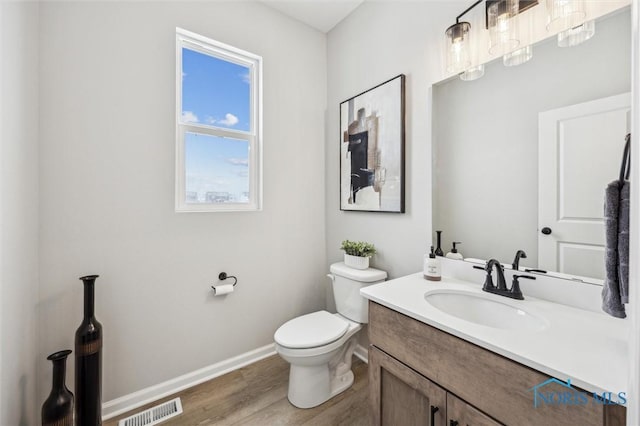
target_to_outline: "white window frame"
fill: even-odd
[[[262,211],[262,172],[263,168],[262,147],[262,57],[180,28],[176,28],[176,171],[175,208],[176,212],[217,212],[240,211]],[[182,122],[182,48],[186,48],[220,59],[247,67],[250,75],[250,127],[249,132],[217,127],[200,123]],[[247,141],[249,148],[248,163],[249,185],[249,203],[186,203],[185,137],[187,133],[195,133],[217,137],[229,138]]]

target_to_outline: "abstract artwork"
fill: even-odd
[[[400,75],[345,101],[340,104],[340,210],[351,211],[386,212],[404,213],[404,103],[405,75]]]

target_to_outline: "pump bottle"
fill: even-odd
[[[429,254],[425,254],[424,258],[423,267],[423,275],[425,279],[432,281],[441,281],[441,264],[439,259],[437,259],[433,246],[431,246],[431,251]]]
[[[461,242],[453,242],[452,244],[453,246],[450,252],[447,253],[445,257],[451,259],[463,260],[463,257],[461,253],[459,253],[456,247],[457,244],[461,244]]]

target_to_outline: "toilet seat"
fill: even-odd
[[[345,333],[336,340],[325,345],[308,348],[290,348],[275,342],[276,351],[283,356],[296,357],[300,359],[314,357],[328,353],[342,346],[362,328],[362,325],[343,317],[339,314],[329,314],[332,316],[336,317],[342,321],[346,322],[348,327]]]
[[[327,345],[341,338],[347,331],[350,325],[348,321],[338,316],[322,310],[295,318],[285,323],[275,332],[274,339],[277,344],[284,347],[292,349],[308,349]]]

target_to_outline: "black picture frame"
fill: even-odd
[[[405,213],[405,95],[406,75],[400,74],[370,89],[341,102],[339,107],[340,121],[340,177],[339,181],[340,199],[340,210],[347,211],[398,213]]]

